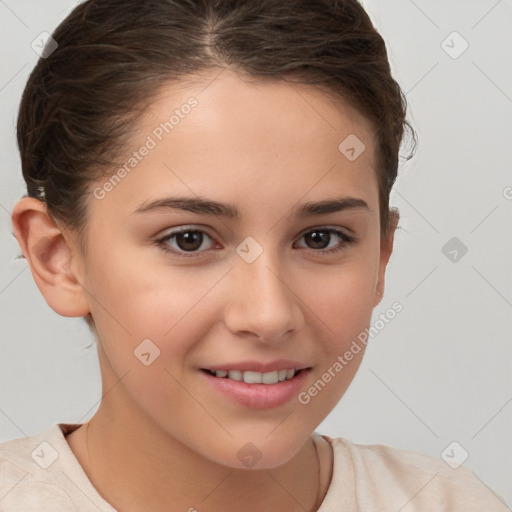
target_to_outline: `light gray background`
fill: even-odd
[[[375,319],[397,300],[405,309],[371,341],[363,365],[345,397],[318,430],[332,436],[343,436],[360,443],[379,443],[438,456],[454,439],[470,454],[465,465],[512,505],[512,337],[512,176],[510,160],[512,105],[512,0],[364,0],[364,5],[387,43],[393,71],[409,100],[409,118],[420,136],[416,158],[402,165],[391,203],[401,210],[401,221],[389,269],[386,295],[374,314]],[[30,43],[43,31],[51,32],[76,3],[68,0],[0,0],[2,64],[0,80],[2,169],[0,175],[0,350],[0,440],[34,434],[57,422],[81,422],[92,416],[102,396],[95,347],[89,348],[91,336],[83,320],[59,317],[48,307],[36,287],[24,260],[15,259],[19,251],[10,227],[10,213],[16,200],[25,193],[15,141],[15,116],[24,84],[37,59]],[[469,249],[454,263],[441,250],[454,235]],[[470,45],[457,59],[447,54],[443,46],[452,52],[460,52],[462,40],[449,35],[456,30]]]

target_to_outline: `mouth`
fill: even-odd
[[[221,379],[227,379],[240,382],[244,382],[247,384],[259,384],[272,385],[277,383],[291,380],[301,373],[309,368],[296,369],[292,368],[284,368],[268,372],[260,372],[248,370],[225,370],[203,369],[201,370],[212,376]]]
[[[310,374],[313,370],[312,366],[296,360],[285,359],[264,362],[256,360],[220,363],[199,369],[208,388],[217,396],[222,396],[230,402],[254,409],[267,409],[276,408],[290,402],[295,399],[300,391],[305,385]]]

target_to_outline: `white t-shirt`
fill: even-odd
[[[318,512],[358,511],[365,512],[458,512],[504,512],[510,510],[497,496],[464,467],[453,469],[442,460],[415,453],[378,445],[356,445],[342,438],[323,436],[332,446],[334,455],[332,479]],[[40,434],[0,443],[0,512],[117,512],[99,494],[89,480],[70,448],[64,436],[77,428],[79,424],[56,424]]]

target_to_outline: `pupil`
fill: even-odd
[[[188,251],[192,251],[196,250],[201,246],[203,239],[202,233],[195,231],[187,231],[189,232],[184,232],[177,235],[176,241],[181,250]]]
[[[314,231],[305,236],[311,241],[312,248],[318,249],[322,249],[328,246],[330,239],[330,234],[324,231]]]

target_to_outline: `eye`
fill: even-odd
[[[177,230],[175,230],[156,240],[156,244],[165,251],[177,256],[190,257],[197,256],[211,248],[218,247],[212,237],[202,230],[187,227]],[[344,249],[348,246],[356,242],[356,237],[348,235],[338,229],[325,227],[311,229],[300,237],[305,240],[306,246],[298,244],[298,246],[312,251],[316,254],[323,255],[328,255]]]
[[[303,239],[307,243],[306,248],[320,254],[330,254],[337,251],[343,250],[346,246],[354,243],[356,239],[337,229],[331,228],[316,228],[302,235],[301,239]]]
[[[213,239],[205,232],[201,230],[186,227],[186,228],[174,231],[157,240],[157,244],[163,248],[163,250],[170,252],[179,256],[194,256],[197,252],[202,252],[214,245]]]

